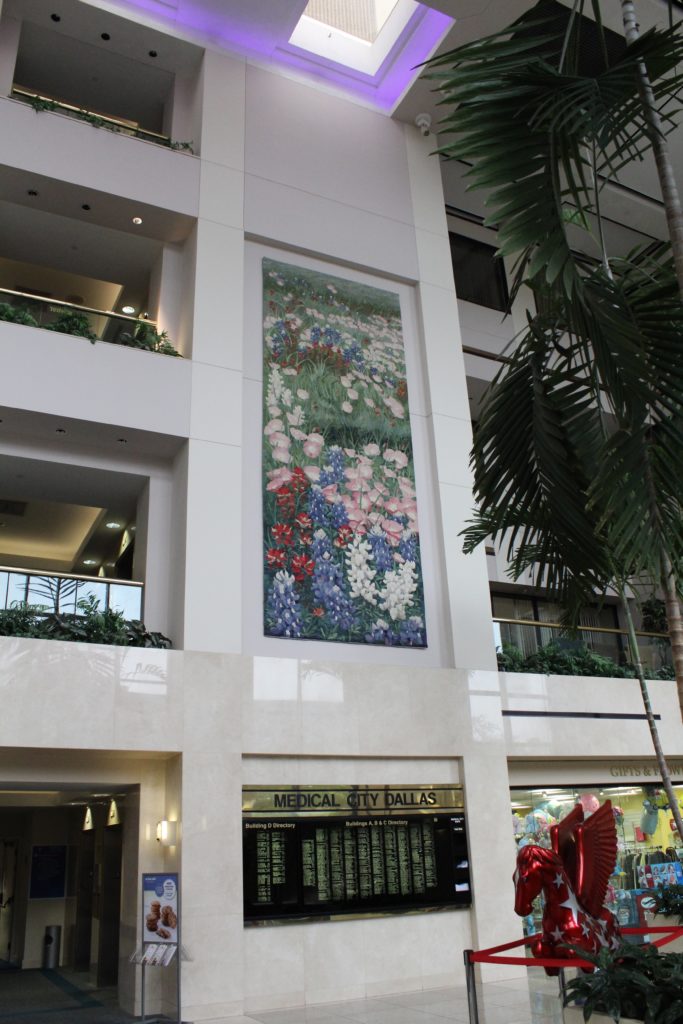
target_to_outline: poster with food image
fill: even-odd
[[[178,874],[142,874],[143,939],[144,943],[176,943],[178,939]]]

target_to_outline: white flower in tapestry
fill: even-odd
[[[369,644],[421,647],[427,646],[414,472],[399,298],[395,293],[265,258],[263,262],[264,328],[264,429],[263,452],[264,514],[264,628],[267,636]]]

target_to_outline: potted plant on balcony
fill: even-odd
[[[169,339],[166,331],[157,332],[153,324],[142,320],[137,323],[132,331],[122,333],[118,339],[118,344],[139,349],[175,356],[179,355]]]
[[[60,312],[52,323],[45,326],[47,330],[55,331],[73,336],[86,338],[93,343],[97,337],[91,326],[89,319],[85,314],[65,309]]]
[[[4,302],[0,302],[0,320],[29,326],[37,326],[37,322],[33,316],[24,307],[20,307]]]
[[[581,956],[595,965],[596,969],[593,973],[581,973],[567,984],[564,1014],[565,1024],[578,1024],[582,1021],[619,1022],[624,1024],[679,1024],[683,1019],[683,953],[660,953],[655,946],[647,944],[639,946],[622,944],[617,950],[606,948],[594,955],[580,951]]]

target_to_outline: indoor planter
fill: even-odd
[[[654,890],[653,895],[656,905],[653,913],[648,913],[648,923],[654,927],[679,926],[683,927],[683,885],[669,885]],[[662,952],[669,953],[683,953],[683,934],[662,948]],[[661,938],[657,934],[655,938]]]
[[[584,1024],[585,1019],[582,1006],[566,1006],[563,1012],[563,1020],[564,1024]],[[610,1015],[598,1012],[592,1012],[589,1020],[597,1024],[614,1024],[614,1018]],[[620,1024],[643,1024],[642,1020],[621,1016],[620,1019]]]
[[[564,1014],[565,1024],[587,1020],[598,1022],[620,1021],[624,1024],[679,1024],[683,1019],[683,953],[660,953],[656,947],[648,944],[638,946],[623,944],[615,950],[602,949],[596,956],[577,950],[582,958],[594,964],[597,969],[591,973],[581,973],[568,983]],[[578,1006],[566,1005],[578,1001]]]

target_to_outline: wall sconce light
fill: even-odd
[[[106,824],[108,826],[114,826],[119,825],[121,821],[116,800],[112,799],[110,802],[108,812]]]
[[[169,821],[165,819],[157,823],[156,834],[156,839],[164,846],[170,847],[176,845],[177,837],[177,821]]]
[[[86,831],[94,829],[92,811],[89,805],[86,808],[84,820],[82,828],[83,831]]]

